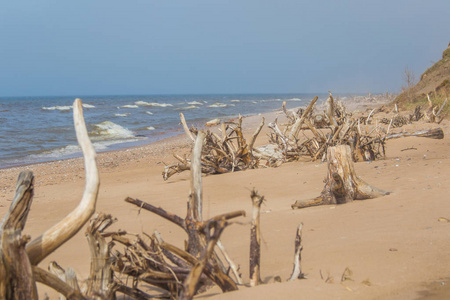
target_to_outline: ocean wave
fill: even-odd
[[[138,105],[124,105],[122,106],[120,107],[122,108],[138,108]]]
[[[202,102],[194,101],[190,101],[192,102],[187,102],[187,104],[192,105],[203,105],[203,103]]]
[[[213,104],[208,106],[210,108],[223,108],[231,106],[236,106],[233,104],[228,104],[217,102]]]
[[[298,98],[292,98],[290,99],[285,100],[287,101],[302,101],[302,99]]]
[[[260,101],[264,103],[269,102],[280,102],[284,100],[281,99],[264,99],[266,100],[262,100]]]
[[[126,117],[130,115],[130,113],[125,113],[123,114],[114,114],[115,116],[122,117]]]
[[[118,139],[124,139],[134,138],[134,133],[128,129],[112,122],[108,121],[105,121],[98,124],[92,125],[96,128],[90,132],[90,134],[93,140]]]
[[[159,107],[169,107],[174,105],[167,103],[165,103],[148,102],[143,101],[136,101],[135,104],[140,106],[144,106]]]
[[[176,110],[188,110],[193,109],[197,109],[200,108],[194,105],[192,105],[190,106],[177,108]]]
[[[73,108],[71,107],[73,106],[54,106],[50,107],[43,107],[40,109],[47,110],[55,110],[64,111],[68,111]]]
[[[148,130],[155,130],[155,127],[151,126],[145,128]]]
[[[41,109],[46,110],[55,110],[64,111],[68,111],[74,108],[72,107],[74,106],[53,106],[49,107],[41,107]],[[87,109],[91,108],[95,108],[95,106],[94,105],[86,104],[82,104],[83,108],[87,108]]]
[[[150,111],[145,111],[146,114],[152,115],[154,114]]]
[[[229,101],[231,102],[236,102],[234,103],[242,102],[240,100],[236,99],[232,100]]]

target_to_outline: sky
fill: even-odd
[[[335,93],[399,92],[405,84],[403,76],[406,67],[417,77],[439,59],[450,41],[450,0],[331,1],[273,0],[154,0],[81,0],[73,1],[39,0],[8,1],[2,0],[0,12],[0,97],[29,96],[141,95],[162,94],[325,93],[330,90]]]

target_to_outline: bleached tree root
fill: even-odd
[[[354,200],[359,200],[370,199],[390,194],[388,192],[372,186],[368,184],[357,176],[355,171],[353,162],[351,156],[351,151],[349,146],[345,145],[341,145],[333,147],[329,147],[327,152],[328,164],[328,169],[325,186],[320,196],[316,198],[308,200],[300,200],[295,202],[291,207],[294,208],[303,208],[312,206],[332,204],[341,204],[351,202]]]

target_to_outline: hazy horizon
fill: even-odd
[[[450,1],[385,1],[369,2],[352,0],[336,2],[322,1],[233,1],[213,2],[204,0],[192,1],[141,1],[125,2],[114,0],[64,2],[45,0],[39,1],[4,1],[0,16],[0,35],[2,39],[0,50],[0,97],[138,95],[223,94],[258,94],[325,93],[329,90],[336,94],[399,93],[403,84],[403,72],[408,67],[418,80],[421,74],[435,62],[439,60],[449,41],[450,17]]]

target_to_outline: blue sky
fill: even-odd
[[[101,95],[122,95],[203,93],[325,93],[330,90],[336,93],[353,92],[398,92],[403,84],[402,74],[407,66],[419,78],[421,73],[439,59],[450,40],[450,0],[364,1],[235,0],[223,1],[203,0],[140,0],[124,1],[110,0],[48,1],[19,1],[2,1],[0,13],[0,96]]]

